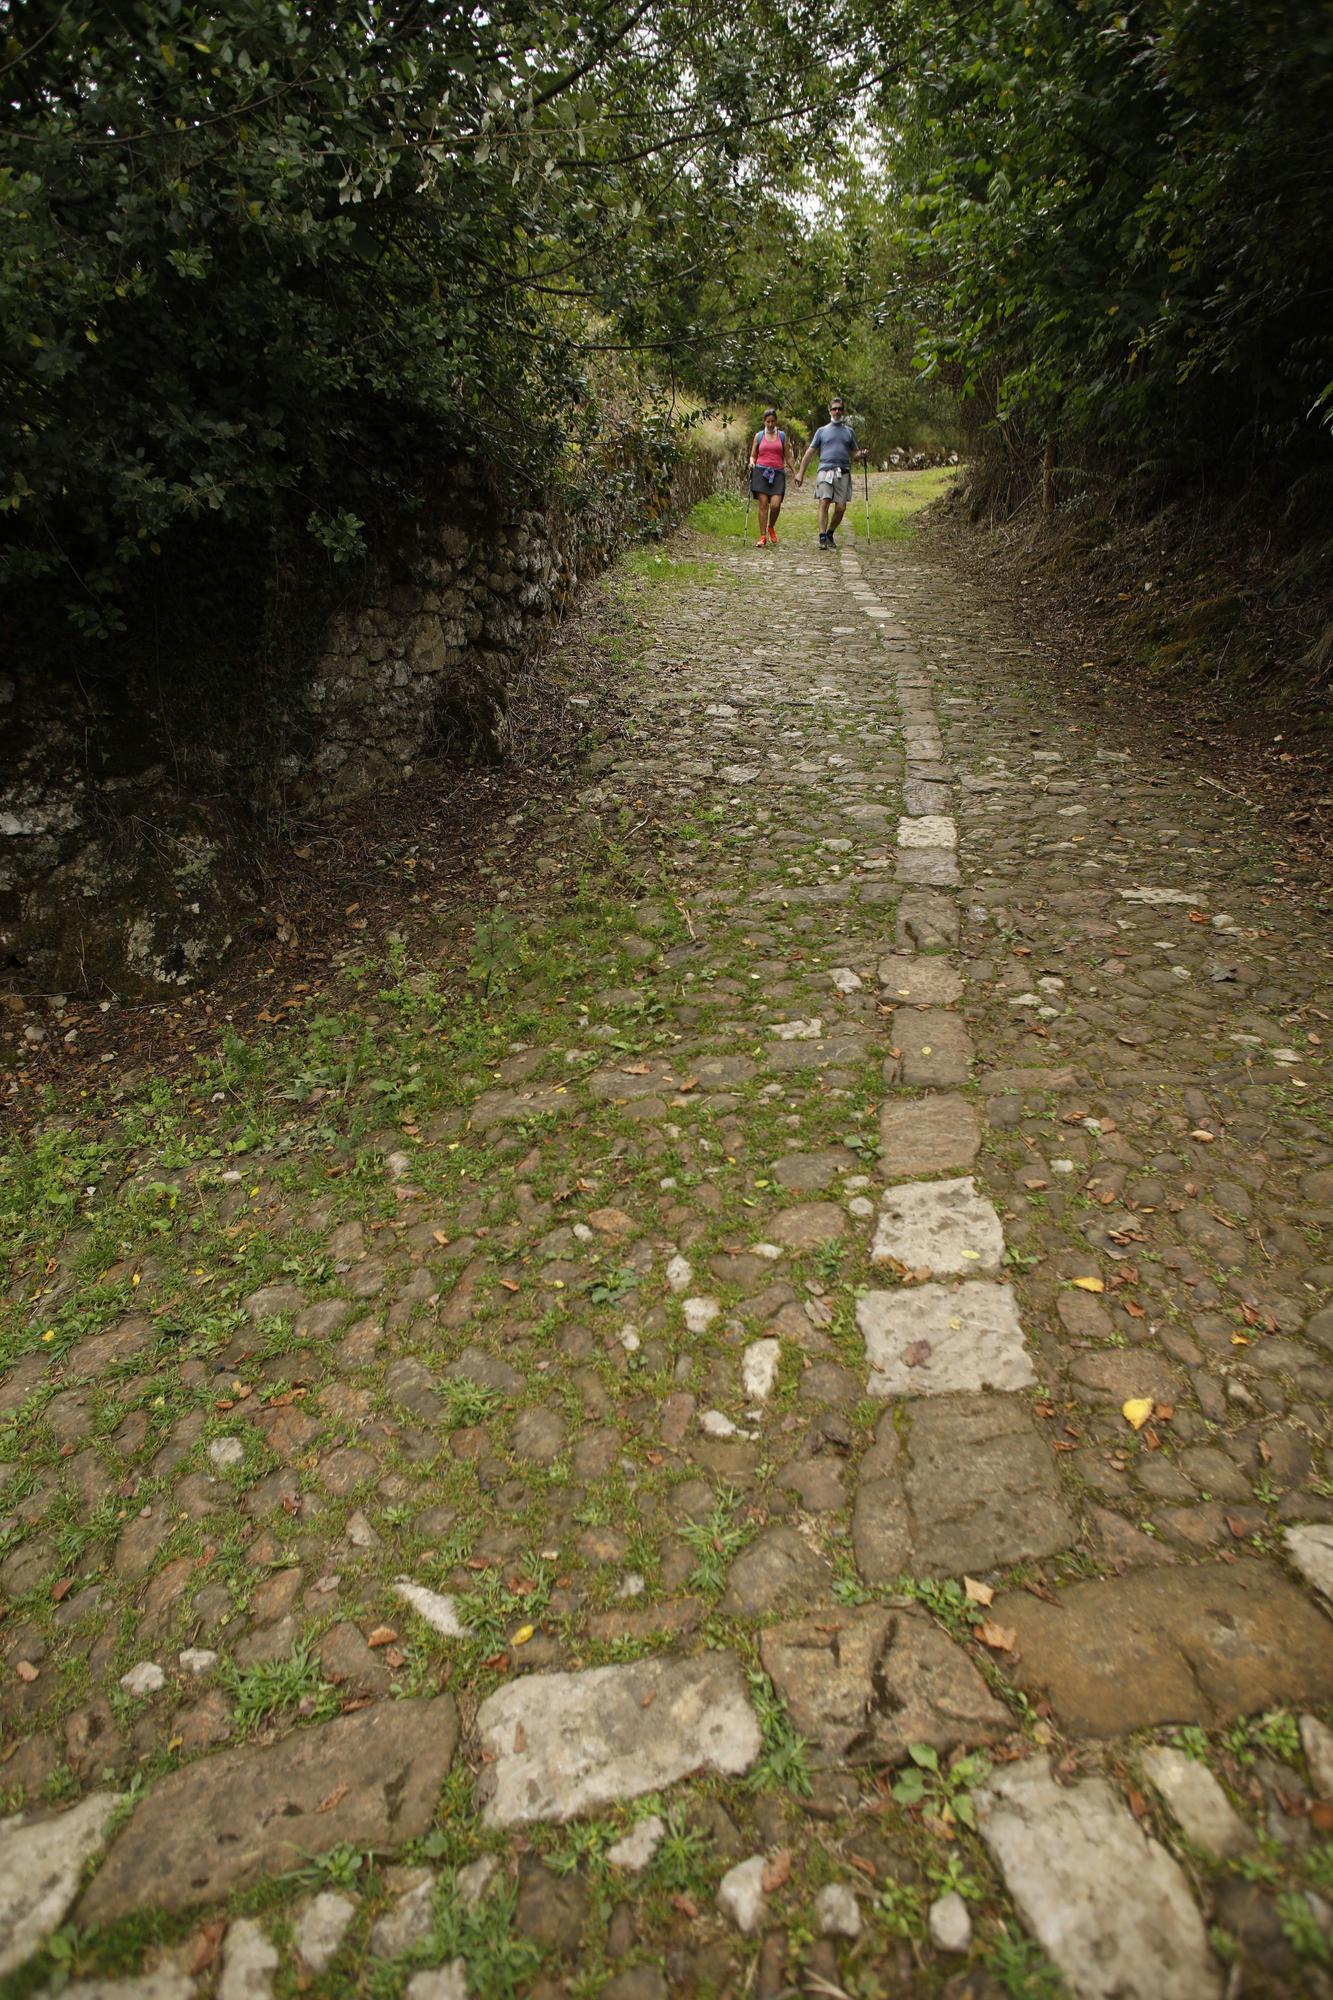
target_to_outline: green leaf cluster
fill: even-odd
[[[917,19],[913,73],[886,103],[884,125],[892,173],[908,204],[901,236],[917,288],[933,296],[933,328],[921,348],[924,368],[954,382],[1021,439],[1055,436],[1198,470],[1247,469],[1257,459],[1278,460],[1286,470],[1327,462],[1333,403],[1333,187],[1327,136],[1333,117],[1333,16],[1313,0],[985,0],[979,6],[932,8]]]

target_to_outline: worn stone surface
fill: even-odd
[[[1024,1689],[1048,1698],[1065,1727],[1096,1737],[1122,1734],[1145,1725],[1194,1722],[1216,1727],[1242,1715],[1285,1704],[1311,1705],[1333,1699],[1333,1648],[1330,1623],[1270,1562],[1249,1557],[1232,1563],[1132,1572],[1117,1578],[1070,1585],[1050,1604],[1019,1591],[996,1600],[993,1616],[1017,1632],[1017,1654],[1010,1671]]]
[[[406,2000],[468,2000],[468,1989],[466,1975],[466,1962],[460,1957],[441,1967],[425,1968],[411,1975],[406,1988]]]
[[[1139,1829],[1131,1814],[1105,1781],[1093,1777],[1065,1787],[1056,1784],[1042,1759],[1031,1759],[997,1770],[974,1795],[980,1829],[1020,1913],[1079,2000],[1218,2000],[1223,1984],[1184,1874],[1162,1847]]]
[[[870,1368],[869,1391],[872,1396],[907,1396],[987,1389],[1012,1390],[1024,1387],[1037,1379],[1024,1344],[1014,1293],[1009,1286],[970,1280],[954,1287],[929,1283],[891,1292],[869,1291],[858,1300],[856,1314]]]
[[[854,1890],[846,1883],[827,1883],[815,1899],[815,1918],[821,1935],[854,1939],[861,1935],[862,1921]]]
[[[458,1741],[458,1714],[451,1696],[395,1702],[298,1731],[272,1745],[227,1750],[168,1775],[151,1790],[122,1832],[80,1903],[80,1920],[104,1922],[138,1907],[183,1908],[216,1901],[264,1873],[294,1868],[311,1852],[322,1852],[341,1844],[389,1848],[426,1831]],[[331,1807],[326,1803],[341,1785],[347,1790]]]
[[[934,1093],[921,1097],[889,1100],[879,1114],[880,1170],[886,1178],[895,1179],[913,1175],[971,1168],[981,1145],[981,1126],[975,1110],[967,1098],[949,1093]]]
[[[896,1262],[910,1272],[927,1271],[935,1275],[976,1275],[997,1269],[1004,1250],[1003,1230],[993,1204],[979,1193],[970,1177],[895,1186],[881,1198],[880,1213],[871,1250],[872,1263]]]
[[[952,1891],[932,1902],[928,1913],[928,1927],[932,1943],[941,1951],[951,1955],[961,1955],[969,1949],[972,1938],[972,1923],[967,1904],[956,1891]]]
[[[1008,1712],[993,1698],[971,1660],[923,1612],[869,1607],[829,1610],[767,1628],[760,1638],[761,1659],[800,1733],[811,1742],[815,1764],[825,1768],[840,1762],[898,1762],[913,1742],[926,1742],[942,1751],[995,1739],[1009,1730]]]
[[[765,1862],[763,1855],[755,1855],[732,1867],[723,1877],[719,1885],[717,1899],[719,1911],[744,1935],[752,1935],[760,1928],[765,1914],[766,1900],[763,1885]]]
[[[856,1490],[852,1541],[859,1571],[868,1583],[891,1586],[901,1575],[953,1577],[984,1572],[1065,1549],[1077,1539],[1077,1525],[1061,1493],[1054,1457],[1031,1415],[1026,1398],[1018,1395],[962,1395],[912,1400],[879,1421],[876,1445]]]
[[[373,1955],[382,1958],[395,1958],[424,1940],[431,1932],[436,1883],[433,1876],[429,1874],[412,1886],[376,1921],[370,1933],[369,1946]]]
[[[1203,1850],[1223,1858],[1234,1858],[1254,1848],[1254,1837],[1207,1766],[1172,1746],[1150,1746],[1140,1753],[1139,1764],[1188,1839]]]
[[[906,1006],[895,1009],[892,1022],[892,1044],[896,1054],[890,1053],[886,1069],[887,1080],[912,1086],[955,1087],[968,1082],[974,1053],[972,1041],[959,1016],[937,1009]]]
[[[293,1926],[293,1939],[301,1959],[312,1972],[323,1972],[336,1953],[356,1913],[357,1906],[352,1897],[327,1889],[315,1896],[298,1915]]]
[[[881,959],[877,969],[877,976],[886,1001],[920,1007],[953,1006],[961,997],[964,988],[961,972],[946,958],[935,956],[913,956],[894,954]]]
[[[1290,1527],[1284,1531],[1283,1540],[1290,1558],[1310,1585],[1329,1603],[1333,1605],[1333,1523],[1314,1523]]]
[[[15,1815],[0,1821],[0,1976],[15,1969],[61,1924],[77,1893],[83,1866],[100,1848],[107,1822],[118,1802],[114,1792],[93,1792],[66,1811],[46,1814]]]
[[[655,1814],[638,1821],[630,1832],[608,1848],[607,1859],[610,1865],[632,1875],[641,1873],[651,1862],[666,1832],[665,1822]]]
[[[739,1615],[758,1615],[818,1597],[828,1582],[827,1565],[801,1534],[782,1525],[765,1529],[729,1567],[722,1609]]]
[[[241,1917],[230,1924],[222,1944],[222,1966],[217,1988],[218,2000],[271,2000],[280,1960],[278,1952],[257,1920]]]
[[[687,1661],[645,1659],[623,1666],[527,1676],[488,1697],[477,1714],[478,1738],[494,1759],[484,1772],[485,1816],[491,1824],[508,1825],[540,1820],[566,1820],[613,1801],[641,1796],[697,1771],[712,1770],[735,1775],[748,1769],[760,1751],[760,1735],[736,1659],[715,1653]],[[652,1729],[643,1728],[644,1705],[652,1707]]]

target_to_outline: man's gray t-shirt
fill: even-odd
[[[852,455],[858,448],[856,435],[848,425],[832,422],[819,427],[811,441],[812,447],[818,451],[820,469],[834,469],[851,471]]]

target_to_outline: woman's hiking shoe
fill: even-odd
[[[766,537],[761,535],[756,543],[756,547],[763,548],[767,546]]]
[[[775,528],[770,527],[768,534],[768,540],[771,545],[776,546],[778,539]]]

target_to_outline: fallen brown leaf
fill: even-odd
[[[390,1645],[397,1639],[398,1635],[395,1629],[387,1626],[378,1626],[370,1634],[367,1641],[369,1647],[376,1648]]]
[[[927,1340],[922,1339],[910,1343],[904,1352],[904,1362],[907,1367],[912,1368],[923,1366],[929,1360],[933,1350],[931,1343]]]
[[[320,1814],[326,1813],[334,1809],[348,1793],[348,1784],[344,1782],[331,1791],[317,1806],[316,1811]]]
[[[994,1594],[993,1588],[968,1576],[964,1576],[964,1590],[967,1601],[987,1607],[993,1602]]]
[[[977,1636],[984,1645],[993,1650],[1011,1652],[1016,1640],[1016,1629],[1003,1627],[995,1621],[988,1619],[981,1622],[976,1629]]]
[[[19,1679],[28,1684],[35,1682],[39,1677],[39,1669],[27,1660],[18,1660],[15,1670]]]
[[[208,1968],[215,1960],[225,1929],[225,1921],[218,1920],[205,1925],[197,1935],[187,1968],[189,1976],[196,1977]]]

